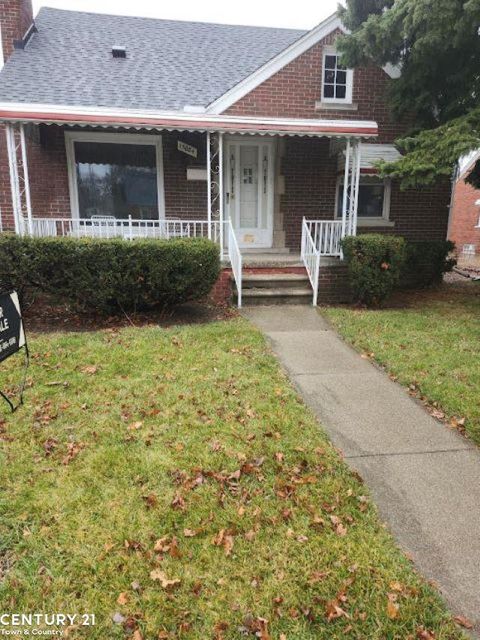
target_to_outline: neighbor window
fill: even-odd
[[[389,219],[390,194],[390,182],[381,180],[375,177],[362,176],[360,180],[358,203],[358,218],[369,219]],[[343,196],[343,180],[338,183],[337,204],[337,218],[342,218]]]
[[[340,63],[340,55],[332,49],[327,48],[324,53],[323,64],[322,95],[322,101],[328,102],[351,103],[352,99],[353,71],[347,68]]]
[[[158,143],[154,140],[147,144],[144,136],[129,136],[129,134],[85,134],[72,134],[70,141],[69,156],[71,179],[73,183],[73,211],[78,217],[87,219],[102,216],[126,219],[130,216],[135,219],[153,220],[159,218],[159,190]]]

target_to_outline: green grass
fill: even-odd
[[[194,327],[109,330],[92,333],[36,335],[31,341],[33,358],[25,406],[1,423],[0,487],[0,601],[4,612],[94,613],[98,624],[92,629],[72,629],[69,638],[109,639],[124,638],[135,628],[134,640],[166,638],[227,640],[242,637],[282,640],[359,638],[372,639],[416,638],[423,628],[443,640],[462,637],[435,592],[415,572],[380,522],[364,486],[350,473],[283,375],[261,336],[242,319]],[[19,376],[12,359],[2,366],[2,385]],[[116,612],[126,618],[122,624],[112,622]],[[162,579],[181,582],[162,586]]]
[[[476,443],[480,445],[480,405],[479,401],[480,371],[480,286],[474,285],[468,288],[447,287],[441,292],[412,295],[407,301],[412,304],[407,308],[379,310],[356,310],[348,308],[329,308],[324,312],[339,332],[358,349],[367,353],[383,366],[403,384],[410,386],[428,401],[442,410],[454,425],[465,420],[465,431]]]

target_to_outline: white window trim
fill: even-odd
[[[364,226],[369,227],[394,226],[394,222],[390,221],[391,195],[392,185],[391,180],[387,178],[382,181],[384,185],[384,197],[382,217],[364,217],[359,215],[357,219],[357,226],[360,227]],[[343,188],[344,177],[339,175],[337,179],[335,202],[335,219],[342,219],[342,216],[338,214],[338,202],[340,187],[341,185]],[[360,177],[360,187],[376,176],[361,174]]]
[[[348,105],[352,104],[353,98],[353,79],[354,73],[353,69],[346,69],[346,94],[345,98],[325,97],[324,93],[325,81],[325,60],[327,56],[339,56],[338,52],[334,46],[325,46],[323,50],[321,86],[321,103],[328,104]]]
[[[70,197],[71,214],[72,218],[79,218],[79,205],[77,177],[74,146],[75,142],[87,142],[96,143],[148,145],[154,146],[156,150],[157,180],[158,208],[158,219],[161,220],[165,219],[165,198],[164,181],[163,150],[162,137],[158,135],[119,133],[89,132],[65,131],[65,139],[67,160]]]

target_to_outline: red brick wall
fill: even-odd
[[[2,36],[3,51],[5,60],[10,56],[13,50],[14,40],[21,40],[31,25],[33,20],[32,0],[0,0],[0,25]]]
[[[280,197],[280,208],[283,214],[287,247],[298,250],[300,245],[302,217],[332,220],[335,214],[336,191],[337,179],[337,157],[329,155],[329,141],[324,139],[291,137],[286,140],[285,155],[282,160],[281,171],[285,179],[285,194]],[[395,222],[393,227],[360,227],[358,232],[394,233],[405,237],[410,240],[446,240],[450,194],[450,180],[440,181],[436,186],[415,190],[401,191],[398,184],[394,182],[392,188],[390,214],[390,221]]]
[[[474,203],[480,199],[480,190],[476,190],[462,179],[455,184],[452,207],[452,215],[450,224],[449,237],[456,245],[457,252],[461,253],[464,244],[474,244],[476,247],[476,254],[480,254],[480,228],[475,228],[479,221],[480,213],[480,207]]]
[[[286,233],[286,246],[295,250],[300,247],[302,218],[321,219],[333,219],[335,206],[335,194],[337,179],[337,159],[329,155],[329,139],[291,137],[285,140],[285,155],[282,160],[281,172],[285,179],[285,192],[280,199],[280,209],[283,214],[284,226]]]
[[[166,217],[174,217],[186,219],[207,219],[207,181],[187,181],[186,176],[188,166],[206,167],[206,138],[205,134],[172,132],[163,134],[165,202]],[[199,154],[197,160],[177,150],[177,140],[181,140],[197,148]]]
[[[227,114],[240,115],[303,118],[375,120],[379,126],[379,134],[378,142],[392,142],[407,129],[407,123],[396,123],[390,114],[385,95],[390,77],[381,69],[376,67],[362,68],[354,70],[353,91],[353,102],[358,108],[347,110],[343,109],[335,110],[331,108],[316,109],[316,102],[321,101],[321,88],[324,46],[334,44],[337,35],[331,34],[279,71],[226,110]]]

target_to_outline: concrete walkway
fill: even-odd
[[[244,310],[244,314],[268,336],[275,352],[307,403],[314,411],[333,442],[343,453],[348,464],[360,474],[370,489],[381,513],[402,548],[410,554],[421,573],[428,579],[435,581],[453,612],[475,622],[477,636],[480,637],[480,450],[463,438],[430,417],[423,408],[385,374],[346,345],[312,307],[254,307]]]

